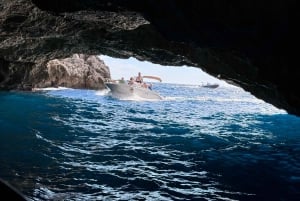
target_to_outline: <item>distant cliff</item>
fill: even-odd
[[[110,74],[109,67],[105,65],[103,61],[96,56],[90,56],[82,54],[74,54],[73,56],[68,58],[62,59],[55,59],[50,61],[46,64],[45,68],[36,68],[31,71],[27,80],[27,83],[33,87],[41,88],[46,87],[56,87],[60,86],[72,88],[97,89],[104,89],[104,79],[110,78]]]

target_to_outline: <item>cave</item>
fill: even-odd
[[[1,66],[0,87],[3,91],[32,85],[27,73],[34,68],[42,68],[49,60],[69,57],[75,53],[94,55],[102,54],[118,58],[125,58],[134,57],[142,61],[148,61],[165,65],[180,66],[185,65],[199,67],[209,74],[241,87],[258,98],[296,115],[300,114],[300,99],[297,85],[289,84],[297,81],[299,73],[294,66],[289,66],[288,55],[288,16],[289,8],[295,1],[289,2],[277,0],[271,3],[258,1],[244,2],[232,1],[234,2],[220,1],[200,2],[196,0],[187,2],[177,1],[156,1],[152,0],[140,1],[127,0],[123,1],[113,0],[107,1],[85,0],[57,0],[53,1],[37,0],[28,1],[15,0],[11,1],[2,1],[0,6],[1,22],[0,64]]]
[[[262,141],[259,145],[253,143],[248,155],[247,147],[239,147],[245,154],[227,155],[217,149],[213,153],[203,152],[195,159],[200,165],[196,168],[210,169],[216,181],[230,181],[229,189],[241,185],[245,193],[257,190],[260,200],[269,199],[269,195],[282,200],[289,196],[289,187],[293,195],[300,196],[296,190],[299,185],[299,176],[294,174],[298,166],[299,150],[293,128],[297,128],[300,111],[300,96],[297,82],[300,74],[295,65],[289,66],[289,58],[290,38],[288,32],[289,16],[291,16],[290,8],[296,8],[296,1],[275,0],[271,2],[254,0],[250,1],[224,1],[216,0],[206,1],[192,0],[188,1],[176,0],[147,0],[141,1],[129,0],[0,0],[0,90],[4,92],[27,91],[45,79],[45,69],[49,62],[70,58],[77,54],[85,62],[90,58],[100,55],[126,59],[132,57],[139,60],[167,66],[194,66],[215,77],[233,85],[240,87],[254,96],[292,114],[285,119],[285,124],[274,139],[267,133],[260,133]],[[40,150],[35,161],[26,153],[36,149],[27,149],[23,145],[24,141],[31,143],[30,139],[17,136],[11,142],[20,141],[19,146],[2,144],[6,149],[20,148],[11,152],[20,155],[34,164],[44,162],[46,168],[51,167],[50,159],[44,160]],[[216,140],[217,148],[221,147],[229,141],[236,142],[234,137],[226,141],[214,136],[206,135],[207,143]],[[23,179],[16,171],[15,177],[29,185],[34,185],[31,167],[26,170],[30,173],[29,177]],[[95,80],[103,84],[99,76],[87,82],[76,82],[78,87],[93,87]],[[17,194],[13,187],[1,181],[1,193]],[[188,133],[189,129],[182,128],[175,122],[169,132]],[[192,145],[183,143],[185,149],[202,147],[198,139],[191,139]],[[164,139],[172,149],[183,144],[172,143],[182,136]],[[244,132],[242,137],[246,144],[257,137]],[[277,188],[265,187],[262,191],[260,187],[267,179]],[[265,118],[275,124],[281,120],[277,115]],[[65,76],[66,71],[58,66],[55,76]],[[51,99],[52,104],[48,104],[49,108],[59,110],[58,103]],[[47,80],[47,85],[65,84],[55,80]],[[43,138],[39,133],[35,133],[34,143]],[[239,183],[240,178],[247,176],[249,182]],[[155,190],[157,183],[144,182]],[[228,157],[235,161],[236,157],[240,162],[228,164]],[[177,162],[175,168],[190,169]],[[285,170],[284,175],[277,175],[277,168]],[[206,175],[207,171],[199,171],[199,178]],[[234,165],[238,176],[230,174]],[[286,140],[291,144],[291,148],[280,142]],[[148,124],[160,122],[148,118]],[[224,170],[221,168],[227,168],[223,177],[218,174]],[[160,132],[164,129],[152,129],[153,133]],[[163,168],[169,169],[168,163],[162,163]],[[202,163],[202,157],[206,154],[206,164]],[[9,172],[10,167],[4,163],[3,167]],[[188,162],[184,156],[177,161]],[[113,112],[108,112],[108,120],[113,116]],[[241,115],[236,120],[248,120]],[[26,104],[37,106],[27,99]],[[243,129],[243,124],[232,125]],[[15,111],[29,108],[18,108],[16,103]],[[19,129],[9,123],[10,129]],[[275,176],[266,170],[274,170]],[[258,186],[255,186],[254,178],[258,180]],[[290,134],[284,138],[286,129]],[[23,123],[22,116],[16,118]],[[269,156],[276,165],[272,166]],[[75,109],[68,106],[64,107],[70,110]],[[248,195],[240,194],[249,200]],[[24,200],[17,195],[15,199]],[[37,113],[32,112],[32,119]],[[104,127],[107,122],[100,122]],[[137,113],[134,109],[128,112]],[[287,160],[280,164],[279,160]],[[277,137],[278,142],[272,142]],[[142,183],[140,179],[135,184]],[[31,129],[29,134],[36,131]],[[205,121],[211,117],[204,117]],[[9,135],[5,133],[3,139]],[[219,118],[218,114],[212,117]],[[21,95],[21,100],[26,99]],[[9,118],[15,118],[8,114]],[[142,155],[144,150],[140,150]],[[14,184],[18,184],[17,179]]]

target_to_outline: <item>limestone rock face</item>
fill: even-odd
[[[299,88],[297,84],[300,74],[297,65],[290,65],[290,44],[291,38],[289,34],[289,17],[296,13],[290,10],[297,7],[296,1],[275,0],[271,2],[255,0],[251,1],[225,1],[213,0],[207,1],[191,0],[187,1],[177,0],[168,1],[150,0],[137,1],[131,0],[0,0],[0,89],[25,88],[32,71],[38,72],[37,77],[47,76],[45,68],[47,62],[54,59],[60,59],[69,57],[76,53],[91,55],[106,55],[119,58],[125,58],[134,57],[140,60],[166,65],[177,66],[185,65],[198,67],[212,75],[239,86],[252,93],[254,96],[285,110],[292,114],[300,115],[300,97]]]
[[[105,89],[104,81],[110,78],[110,74],[109,67],[105,65],[103,61],[96,56],[89,56],[82,54],[74,54],[72,57],[63,59],[56,59],[49,61],[46,65],[44,72],[40,72],[42,68],[38,68],[32,71],[30,74],[28,82],[32,84],[33,86],[38,88],[49,87],[55,87],[60,86],[72,88],[93,89]],[[39,75],[43,74],[43,76]]]

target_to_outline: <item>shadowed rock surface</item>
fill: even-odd
[[[271,2],[261,1],[221,1],[217,0],[207,1],[189,0],[191,1],[171,0],[162,1],[148,0],[143,1],[123,0],[98,1],[94,0],[0,0],[0,89],[7,89],[21,88],[28,83],[28,76],[33,68],[42,68],[49,60],[65,58],[77,53],[95,55],[102,54],[122,58],[134,57],[156,63],[175,66],[186,65],[199,67],[210,74],[240,86],[257,97],[278,107],[285,109],[292,114],[300,115],[300,96],[298,86],[289,84],[297,81],[300,75],[296,68],[289,65],[289,53],[288,18],[289,8],[295,6],[295,1],[283,1],[276,0]]]
[[[2,196],[6,196],[4,197],[9,200],[20,201],[27,201],[26,197],[20,192],[8,183],[8,182],[1,179],[0,180],[0,192]]]
[[[105,89],[104,81],[108,78],[110,78],[110,73],[109,68],[105,65],[103,61],[96,56],[89,56],[81,54],[74,54],[72,57],[64,59],[55,59],[50,61],[46,64],[46,68],[36,68],[31,71],[27,82],[37,88],[51,87],[55,87],[60,86],[71,88],[92,89]]]

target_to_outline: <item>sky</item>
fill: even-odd
[[[100,58],[110,68],[111,78],[114,79],[119,79],[123,76],[125,80],[129,80],[133,76],[137,76],[138,72],[141,72],[142,75],[147,75],[156,76],[161,78],[163,83],[187,84],[188,85],[199,85],[209,83],[217,83],[222,86],[227,86],[227,83],[212,76],[211,76],[198,68],[187,66],[163,66],[158,64],[154,64],[149,62],[140,61],[134,58],[124,59],[120,59],[109,57],[110,56],[101,55]],[[156,81],[151,79],[151,83]]]

